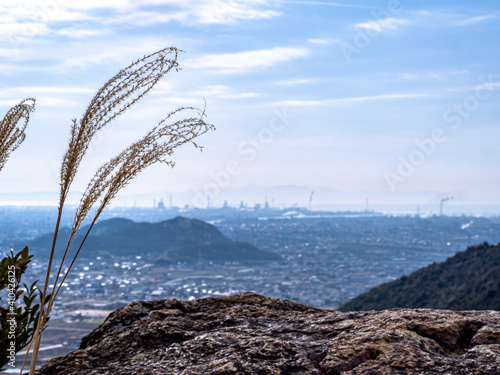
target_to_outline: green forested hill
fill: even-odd
[[[376,287],[341,306],[340,311],[378,310],[393,308],[426,308],[460,310],[500,310],[500,244],[495,246],[484,243],[456,254],[442,263],[435,263],[396,280]]]
[[[81,252],[81,256],[128,256],[149,254],[150,258],[158,263],[195,262],[203,261],[224,262],[244,262],[281,261],[281,257],[271,252],[261,250],[245,242],[235,242],[226,237],[214,226],[199,220],[177,217],[177,218],[157,223],[138,223],[124,219],[112,219],[100,222],[93,228]],[[47,234],[30,242],[30,248],[39,253],[48,253],[52,242],[52,234]],[[69,228],[62,228],[59,233],[57,256],[63,252],[69,232]],[[74,240],[71,249],[70,254],[74,253],[88,227],[84,227],[79,231]]]

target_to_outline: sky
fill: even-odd
[[[265,188],[297,185],[313,191],[330,191],[379,197],[391,204],[391,197],[414,196],[423,192],[475,203],[500,203],[500,154],[497,149],[500,138],[500,5],[497,1],[421,1],[413,0],[331,1],[240,0],[226,1],[120,0],[2,0],[0,7],[0,119],[11,107],[27,97],[37,98],[36,110],[31,117],[25,142],[11,155],[0,175],[0,202],[15,199],[27,200],[38,192],[52,192],[57,200],[60,162],[66,148],[72,119],[80,119],[96,91],[120,70],[142,56],[172,45],[185,51],[179,56],[179,72],[169,72],[145,98],[95,137],[72,189],[77,196],[100,165],[144,134],[169,112],[181,106],[205,107],[208,121],[216,126],[216,130],[199,138],[203,153],[188,144],[173,155],[176,167],[154,166],[142,174],[121,193],[119,201],[157,194],[188,194],[182,203],[204,205],[208,196],[216,206],[231,192],[246,191],[253,186],[265,195]]]

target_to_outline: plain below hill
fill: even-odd
[[[458,253],[441,263],[434,263],[418,270],[409,275],[376,287],[344,304],[339,310],[344,311],[356,311],[379,310],[394,308],[425,308],[459,310],[500,310],[500,244],[495,246],[484,243],[477,246],[470,247],[466,250]]]
[[[181,262],[238,262],[242,263],[280,261],[282,260],[280,256],[271,252],[261,250],[248,243],[233,241],[223,235],[215,226],[199,220],[177,217],[177,218],[156,223],[136,222],[126,219],[112,219],[103,221],[96,224],[90,233],[81,252],[81,256],[128,256],[147,255],[158,264],[167,264]],[[29,245],[34,253],[45,254],[49,252],[52,241],[52,234],[47,234],[31,241]],[[62,254],[69,234],[69,228],[62,228],[59,233],[57,250],[56,254]],[[88,226],[80,229],[72,243],[70,254],[74,253],[81,242]]]

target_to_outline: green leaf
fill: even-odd
[[[26,261],[29,255],[29,249],[27,245],[21,252],[21,257],[23,261]]]

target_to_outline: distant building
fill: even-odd
[[[165,205],[162,198],[161,200],[160,198],[159,204],[158,202],[158,207],[157,207],[160,211],[165,209]]]

